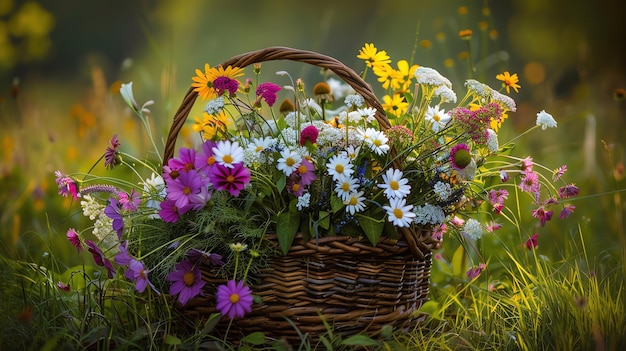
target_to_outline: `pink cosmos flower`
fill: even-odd
[[[118,193],[119,201],[121,205],[123,210],[130,212],[133,212],[137,210],[141,201],[137,192],[133,188],[130,194],[123,191]]]
[[[66,236],[68,240],[75,248],[76,246],[77,251],[80,252],[84,249],[80,240],[78,233],[72,228],[71,228],[66,232]]]
[[[469,269],[466,273],[467,278],[471,280],[478,277],[486,267],[487,266],[483,263],[482,263],[477,266],[474,266]]]
[[[301,160],[300,166],[296,169],[296,173],[300,176],[300,182],[303,186],[307,186],[311,184],[317,177],[315,173],[315,168],[312,162],[305,158]]]
[[[536,200],[539,196],[539,191],[540,187],[539,178],[537,173],[532,171],[525,171],[522,176],[521,183],[520,181],[519,187],[521,190],[530,193],[534,195]]]
[[[168,160],[168,166],[173,170],[177,170],[180,172],[186,172],[195,169],[195,165],[196,153],[195,149],[191,148],[179,148],[179,157]]]
[[[216,161],[214,155],[213,148],[217,146],[217,144],[210,140],[206,140],[202,145],[200,150],[196,153],[195,162],[195,168],[203,171],[208,174],[210,169]]]
[[[562,219],[568,218],[573,212],[575,208],[576,207],[570,204],[565,204],[563,208],[560,213],[559,218]]]
[[[63,174],[59,170],[55,171],[56,181],[59,190],[58,194],[64,196],[62,197],[66,197],[70,194],[73,198],[76,202],[78,198],[78,188],[74,180],[68,176]]]
[[[232,168],[227,167],[220,164],[215,164],[212,169],[209,175],[209,178],[215,190],[226,190],[233,196],[238,196],[241,190],[243,190],[250,181],[250,171],[241,163],[232,164]]]
[[[538,208],[532,211],[532,216],[539,219],[542,227],[545,226],[545,223],[550,220],[553,214],[553,211],[545,211],[547,210],[543,206],[539,206]]]
[[[172,283],[169,289],[170,295],[178,295],[177,301],[183,305],[184,305],[193,297],[203,294],[202,289],[206,283],[202,279],[201,273],[198,267],[187,260],[184,260],[177,264],[173,271],[168,274],[167,279]]]
[[[530,156],[521,160],[521,165],[522,171],[527,172],[531,172],[533,167],[533,162],[531,157]]]
[[[88,250],[92,255],[96,264],[103,267],[107,268],[108,277],[112,279],[115,275],[115,270],[112,265],[109,259],[105,257],[103,253],[99,247],[91,240],[86,240],[85,244],[88,248]]]
[[[563,199],[571,197],[576,196],[579,194],[579,189],[576,185],[572,183],[562,187],[558,190],[559,198]]]
[[[117,134],[115,134],[110,141],[110,145],[106,149],[104,157],[105,161],[104,164],[106,169],[113,169],[117,165],[121,163],[121,159],[118,158],[118,152],[117,150],[121,144],[120,143],[117,138]]]
[[[564,165],[554,170],[552,180],[555,182],[561,178],[566,171],[567,169],[567,165]]]
[[[245,314],[251,312],[253,300],[252,293],[249,287],[245,285],[243,281],[229,280],[226,284],[218,286],[216,294],[216,300],[217,302],[216,307],[223,316],[227,316],[231,319],[236,318],[241,318],[245,316]]]

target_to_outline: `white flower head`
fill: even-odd
[[[450,115],[447,113],[437,105],[433,107],[428,106],[425,116],[424,115],[425,120],[432,123],[432,130],[436,133],[444,129],[447,124],[451,119]]]
[[[403,172],[397,169],[389,168],[386,173],[382,175],[383,183],[378,185],[379,188],[385,189],[384,192],[388,199],[399,198],[404,198],[410,193],[411,187],[407,178],[403,178]]]
[[[548,127],[551,128],[556,128],[557,124],[556,120],[552,117],[552,115],[543,110],[539,112],[538,111],[537,116],[536,125],[541,125],[542,129],[542,130],[546,130]]]
[[[220,96],[207,102],[206,107],[205,105],[204,112],[205,112],[211,115],[214,114],[221,112],[225,105],[223,96]]]
[[[465,85],[469,91],[476,95],[486,99],[486,98],[490,97],[493,90],[493,89],[486,85],[476,80],[472,79],[468,79],[465,83]]]
[[[439,181],[433,186],[434,191],[439,197],[442,200],[440,201],[444,201],[448,200],[452,193],[452,190],[450,185],[451,184],[440,181]]]
[[[311,193],[306,193],[298,197],[298,200],[296,206],[299,211],[303,210],[304,208],[308,208],[310,204]]]
[[[354,93],[354,89],[349,85],[340,80],[330,77],[326,82],[329,86],[334,99],[337,101],[344,97]]]
[[[363,195],[365,194],[362,190],[357,192],[352,192],[344,203],[346,206],[346,211],[353,215],[357,212],[361,212],[365,209],[365,205],[364,201],[367,199]]]
[[[345,97],[344,103],[349,107],[357,107],[357,108],[365,105],[365,101],[363,97],[362,96],[357,94],[352,94],[354,95],[349,95]]]
[[[413,211],[413,204],[406,205],[406,199],[402,198],[392,198],[390,202],[389,206],[386,205],[382,207],[387,211],[388,219],[393,225],[400,227],[408,227],[414,219],[416,215]]]
[[[450,88],[446,86],[440,86],[435,89],[433,95],[440,98],[441,102],[445,102],[456,103],[457,101],[457,97],[455,92]]]
[[[332,176],[334,181],[337,181],[343,175],[350,176],[354,173],[353,166],[350,162],[350,160],[346,154],[340,153],[342,154],[333,155],[330,159],[326,165],[328,174]]]
[[[453,88],[451,82],[434,69],[427,67],[421,66],[416,69],[414,74],[416,78],[416,82],[419,84],[429,85],[438,87],[439,86],[445,86],[449,88]]]
[[[212,148],[216,162],[228,168],[233,168],[235,164],[244,162],[244,149],[240,146],[238,142],[232,142],[229,140],[223,140],[218,142],[216,146]]]
[[[439,225],[444,223],[446,216],[442,208],[428,203],[416,207],[414,211],[416,215],[414,221],[416,224],[429,225]]]
[[[498,102],[504,107],[510,111],[515,112],[516,110],[516,104],[514,100],[514,99],[509,96],[492,89],[491,92],[491,97],[493,101]]]
[[[365,130],[364,137],[365,142],[369,145],[370,149],[380,156],[387,153],[389,149],[388,141],[388,137],[384,133],[383,131],[372,129],[374,128],[369,128]]]
[[[483,234],[483,228],[479,221],[475,219],[471,218],[466,221],[461,230],[463,234],[467,235],[469,237],[474,240],[477,240],[481,238]]]
[[[342,174],[337,177],[335,184],[335,191],[339,197],[343,201],[347,201],[350,195],[357,190],[358,186],[358,179],[346,174]]]
[[[490,152],[497,152],[499,149],[499,143],[497,133],[493,130],[489,128],[487,130],[488,136],[486,144]]]
[[[286,176],[290,176],[300,165],[302,160],[302,156],[298,153],[287,148],[280,152],[281,156],[277,161],[276,165],[277,169],[283,172]]]

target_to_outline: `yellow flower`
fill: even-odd
[[[396,77],[395,79],[402,90],[407,90],[411,83],[411,79],[414,75],[415,72],[419,66],[415,64],[409,67],[409,63],[405,60],[400,60],[397,64],[398,68]]]
[[[192,129],[196,132],[201,132],[204,140],[210,140],[214,138],[220,130],[224,130],[228,127],[229,123],[229,117],[226,112],[223,110],[216,115],[211,115],[204,112],[202,119],[195,117],[196,122],[192,125]]]
[[[394,94],[393,96],[385,95],[383,98],[383,102],[382,106],[385,111],[390,112],[393,116],[399,117],[403,115],[407,110],[409,104],[403,98],[400,94]]]
[[[378,51],[374,44],[370,44],[366,43],[363,48],[359,51],[359,55],[357,55],[357,58],[363,59],[368,67],[374,67],[379,66],[384,64],[388,64],[391,62],[390,58],[384,50]]]
[[[497,79],[503,81],[503,85],[506,89],[507,93],[510,93],[510,88],[513,88],[517,94],[519,92],[518,89],[522,87],[516,83],[520,82],[517,74],[509,75],[511,74],[507,71],[506,71],[502,74],[495,75]]]
[[[203,100],[209,100],[214,98],[217,96],[213,86],[213,82],[216,78],[224,76],[233,79],[243,75],[243,68],[229,66],[226,68],[220,67],[222,66],[212,68],[207,64],[205,63],[204,72],[196,68],[196,76],[192,77],[193,82],[191,85],[198,94]]]
[[[382,64],[384,65],[374,66],[373,68],[373,72],[378,78],[378,82],[382,83],[382,87],[385,89],[389,89],[390,87],[393,89],[398,89],[392,86],[391,84],[394,79],[395,71],[389,64]]]

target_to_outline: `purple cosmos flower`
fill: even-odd
[[[233,196],[238,196],[241,190],[243,190],[250,181],[250,171],[241,163],[232,164],[233,168],[226,167],[220,164],[215,164],[212,168],[209,177],[214,189],[219,190],[226,190]]]
[[[202,276],[198,266],[194,265],[189,260],[184,260],[177,264],[174,270],[168,274],[167,279],[172,282],[169,291],[171,296],[178,294],[178,300],[183,306],[192,298],[200,294],[203,294],[202,289],[206,283],[202,280]]]
[[[123,191],[118,193],[119,201],[123,210],[130,212],[133,212],[137,210],[141,201],[137,192],[132,188],[131,193],[127,193]]]
[[[300,144],[301,146],[305,146],[308,141],[311,144],[315,144],[317,140],[319,134],[319,130],[314,126],[313,125],[309,125],[302,130],[300,134]]]
[[[519,188],[524,191],[534,195],[535,199],[538,199],[540,186],[538,174],[532,171],[525,171],[522,176],[521,183],[520,181]]]
[[[536,233],[527,240],[524,245],[529,250],[531,250],[537,247],[538,245],[538,233]]]
[[[225,264],[222,260],[222,256],[218,254],[214,254],[204,251],[198,249],[192,248],[186,253],[186,257],[193,263],[203,263],[208,264],[214,266],[222,266]]]
[[[65,197],[72,194],[73,199],[77,202],[78,194],[78,188],[74,180],[68,176],[63,174],[59,170],[55,171],[56,181],[59,191],[57,193]]]
[[[142,262],[135,259],[132,259],[127,270],[126,269],[125,276],[135,282],[135,289],[140,293],[144,292],[147,286],[150,286],[153,291],[158,292],[152,283],[148,280],[148,272]]]
[[[465,144],[461,143],[456,145],[451,149],[449,158],[450,164],[452,168],[458,170],[462,170],[466,167],[471,163],[471,156],[469,151],[469,147]]]
[[[200,151],[196,152],[195,165],[196,169],[205,171],[206,174],[216,161],[214,155],[213,149],[218,144],[210,140],[206,140],[202,145]]]
[[[231,96],[236,94],[239,86],[239,82],[238,81],[225,76],[220,76],[213,81],[213,87],[218,96],[223,95],[227,90]]]
[[[91,240],[86,240],[85,244],[88,248],[88,250],[92,255],[94,259],[94,262],[98,265],[106,268],[108,273],[108,278],[113,278],[115,275],[115,271],[109,259],[105,257],[103,253],[99,247]]]
[[[508,191],[504,189],[497,189],[499,190],[492,189],[489,193],[489,200],[492,206],[493,206],[493,210],[499,215],[504,207],[504,202],[508,197]]]
[[[195,163],[196,153],[193,148],[179,148],[179,158],[173,158],[169,160],[167,166],[169,166],[171,170],[176,170],[180,172],[186,172],[195,169]]]
[[[545,223],[550,220],[553,214],[553,211],[546,211],[544,207],[545,206],[539,206],[538,208],[532,211],[532,216],[539,219],[542,227],[545,226]]]
[[[467,276],[470,280],[475,278],[479,276],[486,267],[487,266],[483,263],[482,263],[477,266],[471,267],[466,273]]]
[[[177,222],[181,214],[180,214],[178,209],[175,204],[175,201],[166,199],[160,203],[160,208],[159,215],[161,219],[168,223],[173,223]]]
[[[124,222],[123,217],[121,213],[120,204],[116,198],[110,197],[107,205],[104,210],[105,215],[113,220],[112,225],[113,229],[117,232],[118,239],[121,239],[123,233],[124,227]]]
[[[558,191],[559,196],[562,200],[563,199],[571,197],[576,196],[579,194],[579,189],[576,185],[572,184],[568,184],[568,185],[561,187]]]
[[[121,164],[121,158],[120,158],[117,150],[121,144],[120,143],[117,138],[117,134],[115,134],[110,141],[110,146],[107,147],[104,157],[105,161],[105,168],[109,169],[113,169],[117,165]]]
[[[311,184],[317,177],[315,173],[315,169],[313,163],[307,159],[303,158],[300,165],[297,169],[297,173],[301,177],[300,182],[303,186],[307,186]]]
[[[129,254],[127,249],[128,243],[128,241],[123,241],[125,242],[120,243],[119,248],[120,251],[114,256],[114,262],[119,265],[121,266],[125,266],[129,265],[132,259],[132,258]]]
[[[68,240],[77,249],[79,253],[80,252],[84,249],[80,240],[78,233],[72,228],[71,228],[66,232],[66,236]]]
[[[175,205],[179,210],[189,205],[195,205],[199,204],[204,205],[208,199],[206,182],[201,175],[194,170],[188,170],[190,171],[181,173],[176,180],[167,182],[167,199],[175,201]]]
[[[216,294],[216,300],[217,302],[216,307],[223,316],[227,316],[231,319],[244,317],[246,313],[251,312],[253,300],[252,293],[249,287],[245,285],[243,281],[229,280],[226,284],[218,286]]]
[[[562,210],[561,210],[559,218],[562,219],[568,218],[573,212],[575,208],[576,207],[570,204],[565,204]]]
[[[278,85],[268,82],[259,85],[256,90],[256,96],[259,96],[266,101],[267,104],[271,107],[275,103],[277,98],[276,93],[281,89]]]

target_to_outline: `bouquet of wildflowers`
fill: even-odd
[[[567,217],[575,208],[562,201],[578,193],[576,185],[564,183],[558,190],[536,168],[530,157],[522,158],[511,155],[512,143],[500,144],[497,131],[517,106],[512,98],[476,80],[468,79],[459,99],[450,81],[434,69],[399,60],[394,68],[387,53],[367,43],[357,55],[364,61],[362,78],[372,71],[385,93],[380,103],[369,101],[329,73],[311,88],[300,79],[295,79],[282,70],[273,81],[262,80],[260,64],[254,65],[252,76],[246,76],[244,68],[205,65],[193,78],[192,88],[203,101],[203,109],[193,119],[192,129],[198,134],[193,147],[180,147],[176,155],[166,155],[162,163],[135,158],[122,151],[122,144],[115,135],[103,155],[105,168],[128,167],[136,181],[57,173],[60,194],[80,199],[84,214],[94,221],[93,240],[71,228],[67,237],[78,248],[87,247],[98,265],[106,267],[109,278],[115,275],[119,267],[140,293],[147,289],[159,294],[165,289],[183,305],[199,294],[206,283],[202,278],[198,263],[214,266],[228,281],[216,289],[217,309],[228,318],[243,317],[251,308],[253,300],[249,276],[269,263],[268,258],[288,253],[296,234],[313,239],[337,236],[364,237],[374,246],[383,238],[398,238],[398,229],[426,228],[436,240],[442,240],[445,232],[453,228],[468,240],[479,241],[483,233],[500,227],[493,219],[505,211],[510,188],[528,194],[536,206],[532,213],[542,224],[551,219],[554,206],[561,206],[561,218]],[[149,102],[140,106],[134,99],[130,82],[122,86],[121,96],[143,122],[150,135]],[[552,128],[558,125],[549,113],[540,111],[534,128]],[[516,75],[498,75],[507,91],[519,88]],[[558,182],[566,169],[564,165],[553,172],[552,181]],[[484,265],[467,273],[476,276]],[[268,241],[270,234],[277,244]]]

